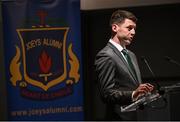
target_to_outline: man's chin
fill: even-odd
[[[124,41],[126,45],[130,45],[131,44],[131,40],[126,40]]]

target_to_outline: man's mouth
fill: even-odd
[[[130,40],[133,40],[133,37],[130,37]]]

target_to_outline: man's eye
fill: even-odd
[[[129,31],[133,29],[132,27],[128,27],[128,29]]]
[[[130,31],[133,29],[136,30],[136,28],[132,27],[127,27],[129,32]]]

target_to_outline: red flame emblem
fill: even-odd
[[[48,73],[51,67],[52,63],[51,57],[49,56],[48,55],[45,51],[43,51],[40,56],[39,59],[39,63],[41,72],[44,73]]]

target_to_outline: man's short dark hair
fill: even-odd
[[[125,19],[129,19],[136,23],[137,19],[135,15],[132,13],[128,11],[122,10],[117,10],[114,12],[113,13],[110,19],[110,27],[112,24],[116,24],[124,22]]]

